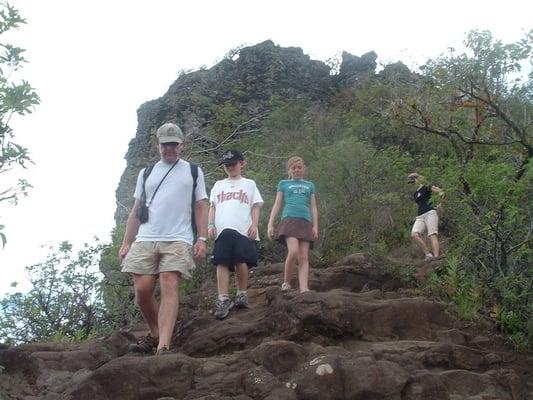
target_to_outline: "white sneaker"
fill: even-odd
[[[428,261],[435,259],[434,258],[434,257],[432,253],[428,253],[425,255],[425,259],[423,260]]]
[[[289,283],[285,282],[281,285],[281,291],[288,291],[292,289],[291,285]]]

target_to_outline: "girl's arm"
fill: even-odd
[[[274,235],[274,222],[280,210],[283,203],[283,193],[281,192],[277,192],[274,204],[271,211],[268,223],[267,230],[267,235],[269,239],[272,239]]]
[[[215,238],[217,233],[215,225],[216,207],[212,204],[211,204],[209,209],[208,218],[208,237],[212,239],[214,239]]]
[[[318,238],[318,211],[317,207],[315,193],[311,194],[310,203],[310,208],[313,222],[312,235],[315,240]]]

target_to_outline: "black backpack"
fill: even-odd
[[[193,183],[191,203],[191,225],[192,227],[194,240],[196,240],[197,234],[197,229],[195,219],[195,190],[197,186],[198,168],[197,164],[190,163],[190,171],[193,179]],[[155,165],[153,164],[145,168],[143,175],[143,192],[144,190],[144,186]]]

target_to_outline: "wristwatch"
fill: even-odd
[[[199,240],[201,240],[205,242],[207,241],[207,238],[202,236],[200,236],[196,239]]]

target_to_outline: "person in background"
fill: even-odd
[[[180,158],[183,148],[184,135],[178,125],[166,123],[157,130],[158,147],[161,158],[154,166],[150,174],[145,178],[145,169],[141,170],[138,176],[134,197],[135,201],[128,218],[124,238],[118,255],[122,264],[122,272],[132,274],[135,292],[135,300],[148,327],[149,334],[141,338],[137,344],[130,345],[129,352],[165,354],[169,349],[178,313],[179,301],[178,291],[180,279],[190,279],[192,270],[195,266],[193,259],[202,260],[206,254],[207,216],[207,197],[203,172],[199,167],[194,192],[195,201],[192,205],[194,181],[191,164]],[[161,297],[159,305],[153,293],[158,280],[161,291]],[[192,223],[196,225],[198,236],[195,244]],[[146,210],[146,219],[138,213],[140,209]],[[192,206],[195,211],[195,217],[192,221]]]
[[[232,308],[247,308],[249,304],[247,293],[248,279],[248,269],[257,266],[257,248],[256,243],[259,239],[258,230],[260,211],[263,201],[255,182],[241,175],[246,163],[241,152],[237,150],[229,150],[223,153],[219,165],[223,165],[228,178],[217,181],[210,192],[210,205],[208,219],[208,234],[210,238],[215,239],[212,261],[216,267],[218,295],[215,314],[216,319],[224,319]],[[229,296],[229,284],[230,272],[236,272],[236,280],[237,292],[234,303]]]
[[[417,188],[413,195],[414,200],[417,205],[417,216],[413,225],[411,235],[411,239],[424,254],[427,261],[440,256],[440,249],[438,237],[438,226],[439,218],[437,213],[431,202],[432,194],[436,193],[440,196],[444,195],[442,189],[437,186],[428,184],[425,177],[415,172],[408,174],[407,180],[409,184],[414,184]],[[426,232],[430,239],[432,252],[430,252],[422,235]]]
[[[298,272],[299,288],[301,293],[309,291],[308,283],[309,273],[309,250],[313,243],[318,237],[318,213],[315,194],[315,185],[310,181],[304,180],[305,170],[303,158],[295,156],[290,158],[287,162],[288,179],[279,181],[275,201],[269,219],[267,231],[269,239],[274,239],[274,223],[281,209],[281,222],[278,227],[277,240],[286,244],[288,251],[284,267],[284,280],[280,290],[286,291],[291,289],[290,282],[292,278],[294,266],[298,262]]]

